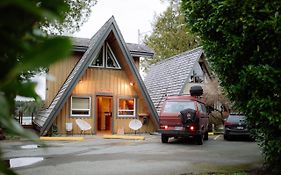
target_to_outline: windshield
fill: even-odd
[[[244,122],[245,120],[245,116],[241,115],[229,115],[229,117],[227,119],[228,122],[239,123],[240,122]]]
[[[185,109],[189,108],[195,110],[195,103],[192,101],[167,101],[164,108],[164,112],[170,113],[179,112]]]

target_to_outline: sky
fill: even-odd
[[[152,31],[151,25],[154,20],[155,15],[158,15],[164,11],[167,7],[168,3],[161,2],[161,0],[98,0],[97,4],[92,8],[92,13],[87,23],[83,25],[82,30],[74,34],[75,37],[91,38],[100,27],[113,15],[119,27],[124,38],[127,43],[138,43],[138,29],[142,37]]]
[[[169,3],[158,0],[98,0],[97,4],[92,8],[92,12],[87,22],[81,27],[80,31],[73,34],[73,36],[77,37],[86,38],[91,38],[110,17],[114,16],[115,19],[124,39],[128,43],[139,43],[145,34],[149,34],[152,30],[152,22],[154,21],[155,17],[162,13],[167,7]],[[45,91],[46,87],[45,82],[45,76],[35,76],[32,80],[39,83],[36,88],[36,92],[40,95],[42,99],[45,99]],[[28,100],[21,97],[17,97],[17,100]]]

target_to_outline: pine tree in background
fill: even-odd
[[[142,61],[142,65],[144,68],[146,72],[150,65],[162,60],[178,54],[197,47],[200,43],[200,39],[194,35],[190,33],[188,27],[187,29],[185,18],[183,14],[180,10],[180,3],[176,1],[171,0],[169,5],[167,9],[163,13],[156,17],[152,25],[153,30],[151,34],[145,36],[144,43],[155,51],[155,56],[152,58],[147,58]]]

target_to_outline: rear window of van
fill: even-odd
[[[194,101],[167,101],[165,104],[164,109],[163,111],[168,113],[172,113],[179,112],[185,109],[189,108],[194,110],[196,109]]]

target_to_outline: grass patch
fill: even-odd
[[[193,165],[193,169],[195,173],[193,174],[191,175],[247,175],[252,174],[251,171],[256,168],[258,167],[259,163],[257,162],[253,163],[244,164],[230,165],[223,165],[211,164],[201,163],[195,164]],[[196,171],[197,172],[199,173],[196,174]]]

